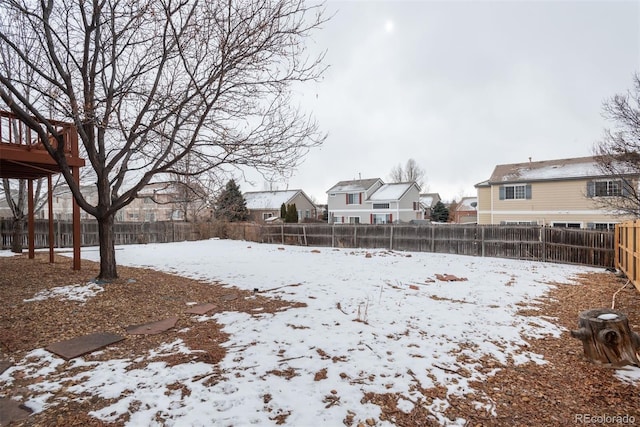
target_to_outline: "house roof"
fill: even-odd
[[[327,193],[339,193],[354,192],[365,191],[372,187],[376,182],[381,182],[381,178],[373,178],[369,179],[355,180],[345,181],[341,181],[336,184],[327,191]]]
[[[416,186],[416,184],[412,182],[408,183],[400,183],[384,184],[379,188],[371,195],[369,196],[368,201],[391,201],[400,200],[405,193],[413,186]]]
[[[598,167],[594,157],[582,157],[576,158],[551,160],[510,164],[505,164],[496,166],[488,182],[490,184],[510,182],[524,182],[554,180],[576,179],[609,176]],[[479,186],[485,182],[475,185]]]
[[[475,211],[477,206],[478,198],[476,197],[463,197],[457,205],[456,208],[457,211]],[[476,205],[474,206],[471,204],[475,203]]]
[[[441,200],[439,193],[427,193],[423,194],[420,194],[420,202],[425,208],[429,208],[433,206],[435,201],[436,204],[438,202],[437,201]]]
[[[271,209],[275,210],[279,209],[283,203],[286,204],[292,200],[298,193],[303,192],[298,189],[296,190],[272,191],[248,192],[244,193],[247,208],[250,210],[258,210]]]

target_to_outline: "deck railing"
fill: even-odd
[[[30,128],[14,114],[10,112],[0,110],[0,143],[18,145],[26,147],[27,149],[44,150],[44,147],[37,133]],[[64,140],[64,151],[69,154],[76,156],[78,155],[77,133],[73,124],[54,120],[47,121],[54,126],[55,131],[62,135]],[[57,142],[50,134],[49,141],[54,148],[57,147]]]

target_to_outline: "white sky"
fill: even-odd
[[[497,164],[586,156],[591,155],[593,146],[609,124],[601,117],[603,100],[631,88],[633,73],[640,69],[640,7],[638,1],[506,1],[328,1],[327,15],[336,14],[310,41],[312,51],[327,50],[326,63],[330,66],[322,82],[308,84],[301,93],[301,106],[318,120],[322,130],[329,134],[326,144],[311,151],[289,182],[280,184],[278,189],[302,189],[319,203],[326,203],[326,190],[341,180],[381,177],[387,183],[392,167],[413,157],[426,172],[427,191],[439,193],[444,200],[475,194],[474,184],[487,179]],[[256,175],[253,185],[240,181],[242,191],[265,190],[264,181]]]
[[[469,382],[497,373],[510,358],[516,363],[548,363],[542,356],[526,350],[529,337],[554,336],[557,340],[564,328],[552,318],[521,316],[519,310],[536,303],[556,283],[572,284],[574,276],[597,269],[569,265],[427,253],[410,253],[374,250],[297,247],[215,239],[204,241],[122,246],[117,249],[117,264],[157,269],[211,283],[216,281],[250,290],[257,288],[266,296],[308,304],[274,313],[223,312],[210,316],[194,316],[197,321],[220,323],[231,338],[223,344],[229,352],[219,365],[225,378],[214,385],[206,385],[206,380],[216,367],[199,361],[168,367],[158,357],[174,352],[191,352],[180,338],[189,323],[181,319],[174,330],[165,332],[165,345],[135,359],[117,359],[99,363],[90,355],[66,361],[42,349],[35,349],[0,375],[0,393],[21,401],[36,412],[65,403],[55,396],[63,388],[80,400],[92,395],[114,400],[90,415],[108,422],[131,410],[130,426],[155,426],[158,413],[166,426],[255,425],[275,425],[274,414],[291,412],[284,425],[293,426],[321,425],[339,426],[351,410],[357,424],[373,417],[379,427],[392,425],[379,420],[380,407],[360,402],[366,392],[400,393],[399,409],[409,413],[417,401],[427,405],[432,418],[444,425],[465,425],[465,420],[447,420],[443,413],[450,404],[448,397],[472,392]],[[100,298],[103,292],[94,284],[71,283],[67,286],[35,295],[24,303],[44,298],[63,298],[81,305],[87,298]],[[611,388],[623,381],[640,386],[640,368],[628,367],[624,370],[610,370]],[[15,374],[42,379],[22,392],[11,391]],[[419,382],[426,390],[437,385],[447,388],[447,398],[433,398],[412,387]],[[82,247],[82,258],[99,260],[97,248]],[[477,390],[477,405],[492,410],[493,403]],[[484,357],[496,360],[495,369],[488,373],[482,367]],[[444,282],[437,279],[438,274],[452,274],[465,281]],[[288,380],[272,372],[291,369],[297,374]],[[182,383],[191,393],[182,393],[169,385]],[[337,405],[327,407],[327,395],[341,399]],[[326,378],[316,379],[316,374],[326,368]],[[578,340],[567,344],[580,348]],[[11,255],[9,251],[0,251],[0,255]],[[194,303],[220,303],[214,300]]]

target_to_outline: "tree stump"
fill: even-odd
[[[620,311],[608,309],[592,309],[580,313],[578,325],[579,329],[571,331],[571,336],[582,341],[585,357],[592,362],[609,367],[619,367],[627,365],[633,365],[640,366],[639,356],[640,348],[640,335],[630,330],[627,316]]]

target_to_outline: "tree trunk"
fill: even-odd
[[[25,221],[24,216],[20,218],[14,218],[13,221],[12,239],[11,252],[21,254],[23,250],[22,238],[24,227]]]
[[[579,316],[578,329],[571,331],[571,336],[582,341],[585,356],[589,361],[606,366],[617,367],[628,365],[640,366],[638,355],[640,351],[640,335],[630,330],[627,316],[619,311],[608,309],[594,309],[581,312]]]
[[[115,241],[113,231],[114,215],[110,215],[101,218],[97,218],[98,224],[99,240],[100,262],[100,272],[98,278],[102,280],[113,280],[118,278],[115,254]]]

